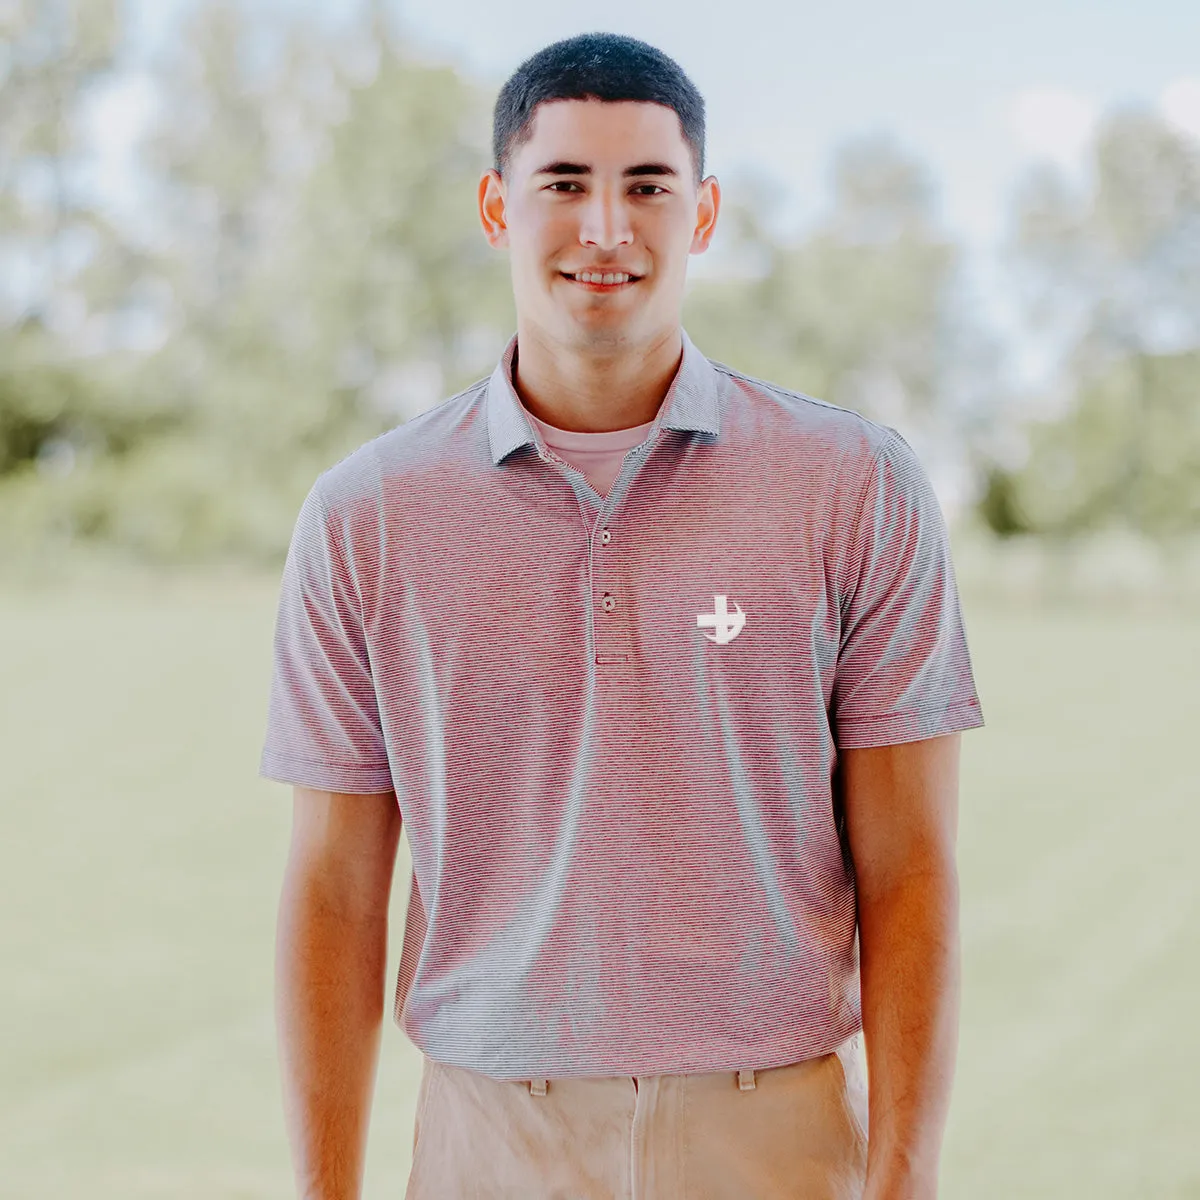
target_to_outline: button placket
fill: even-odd
[[[631,630],[623,627],[622,614],[616,614],[617,598],[611,591],[601,590],[605,582],[611,585],[615,577],[609,573],[610,564],[605,557],[592,554],[592,571],[598,592],[599,601],[592,613],[614,617],[609,621],[602,620],[593,622],[596,649],[595,658],[596,665],[627,666],[632,660]],[[616,482],[605,497],[598,516],[601,521],[610,516],[617,497],[628,483],[627,475],[632,479],[652,448],[651,444],[647,442],[629,452]],[[599,546],[608,546],[613,540],[612,530],[603,526],[599,531]]]
[[[595,627],[597,649],[596,664],[622,664],[630,661],[626,644],[627,638],[621,631],[619,621],[600,620]],[[606,590],[599,590],[598,612],[607,616],[614,614],[617,607],[617,599],[613,592]],[[611,583],[610,564],[605,557],[597,555],[595,565],[597,572],[599,589],[603,589],[603,583]],[[612,531],[604,526],[599,531],[599,545],[606,546],[612,542]]]
[[[604,592],[602,595],[602,609],[606,612],[612,612],[616,606],[616,600],[610,592]],[[600,539],[602,545],[607,545],[611,540],[611,532],[607,527],[602,530]]]

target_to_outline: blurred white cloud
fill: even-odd
[[[1077,165],[1091,137],[1099,115],[1099,108],[1096,103],[1078,92],[1058,87],[1026,88],[1015,95],[1009,109],[1009,128],[1023,152],[1031,156],[1048,159],[1069,170]]]
[[[1179,78],[1164,87],[1159,99],[1159,108],[1166,120],[1185,133],[1200,139],[1200,76]]]

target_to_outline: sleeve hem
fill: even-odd
[[[981,727],[985,724],[979,700],[974,698],[951,706],[845,720],[835,723],[834,740],[839,749],[864,748],[903,743]]]
[[[322,790],[348,793],[371,794],[395,790],[390,769],[386,763],[379,766],[323,763],[285,755],[265,753],[262,757],[258,773],[260,777],[280,782]]]

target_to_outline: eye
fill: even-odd
[[[643,188],[654,188],[657,192],[665,194],[667,189],[663,188],[658,185],[646,184],[642,185],[638,185],[634,190],[638,192],[641,192]],[[645,194],[654,194],[652,193],[642,193]]]
[[[577,188],[580,186],[573,181],[567,180],[559,180],[548,186],[547,190],[557,190],[560,188]]]

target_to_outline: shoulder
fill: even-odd
[[[737,370],[716,360],[708,360],[727,388],[736,389],[743,401],[747,401],[756,423],[755,432],[760,443],[800,457],[811,463],[822,463],[833,470],[843,483],[865,485],[880,460],[895,454],[902,458],[913,453],[897,430],[855,411]]]
[[[381,501],[385,492],[395,486],[433,476],[466,452],[458,435],[485,397],[488,379],[484,378],[399,425],[364,443],[318,476],[312,490],[329,514],[342,514]]]

